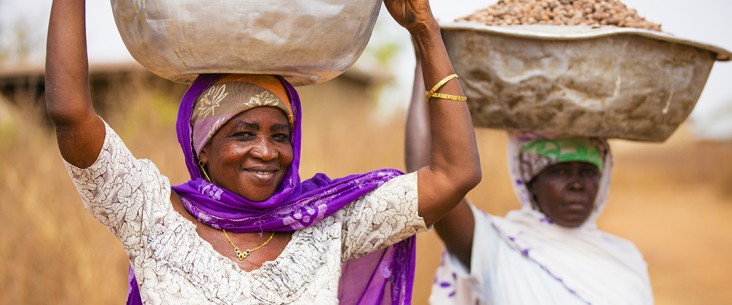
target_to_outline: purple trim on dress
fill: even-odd
[[[142,302],[138,284],[134,274],[132,266],[130,265],[128,273],[128,297],[126,305],[142,305]]]
[[[577,291],[567,285],[562,278],[555,274],[545,265],[540,262],[530,255],[530,248],[521,246],[518,241],[500,228],[493,220],[489,218],[491,225],[502,238],[501,239],[505,241],[510,248],[519,252],[525,257],[529,259],[535,263],[550,276],[564,286],[567,291],[576,296],[580,300],[586,304],[591,305],[591,303],[587,300],[577,293]]]
[[[553,220],[547,216],[545,216],[540,219],[540,222],[550,224],[554,224]]]

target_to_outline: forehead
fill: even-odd
[[[568,161],[564,162],[561,162],[554,164],[548,166],[547,169],[556,168],[570,168],[574,167],[581,168],[591,168],[599,170],[599,169],[595,164],[583,161]]]
[[[242,112],[236,115],[223,126],[226,127],[249,127],[253,125],[262,126],[275,126],[284,125],[284,127],[289,129],[289,123],[285,113],[281,109],[274,107],[264,106],[262,107],[256,107]]]
[[[599,168],[595,165],[591,163],[582,161],[569,161],[565,162],[561,162],[549,165],[533,177],[532,180],[538,180],[539,177],[548,176],[548,172],[549,173],[556,170],[569,170],[567,171],[576,170],[593,170],[599,173],[600,172]]]
[[[593,171],[598,174],[598,178],[601,173],[599,168],[595,165],[591,163],[580,161],[568,161],[566,162],[562,162],[550,165],[545,168],[531,179],[530,183],[538,182],[543,181],[545,182],[556,179],[563,179],[550,174],[558,170],[573,171],[582,171],[589,170]]]

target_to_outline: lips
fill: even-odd
[[[591,205],[584,202],[578,202],[574,201],[576,202],[570,202],[564,205],[563,206],[563,210],[566,212],[581,213],[587,211],[590,207]]]
[[[255,180],[264,183],[269,183],[274,181],[276,177],[279,170],[275,168],[247,168],[242,170]]]

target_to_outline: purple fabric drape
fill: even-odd
[[[317,174],[310,179],[300,182],[299,167],[301,143],[301,104],[296,90],[283,77],[279,78],[288,94],[295,119],[291,137],[293,148],[293,162],[273,196],[263,202],[254,202],[204,180],[197,166],[198,159],[193,151],[190,120],[196,98],[207,88],[224,75],[218,74],[199,75],[181,100],[177,121],[177,134],[191,178],[189,182],[173,187],[174,191],[179,194],[186,209],[201,222],[218,229],[224,229],[234,232],[257,232],[268,231],[289,232],[301,229],[317,223],[357,199],[402,173],[393,169],[383,169],[332,180],[323,174]],[[404,241],[354,260],[344,262],[340,284],[339,297],[341,304],[411,304],[415,254],[415,236]],[[130,270],[128,304],[142,304],[134,273]]]

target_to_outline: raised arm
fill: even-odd
[[[414,82],[411,101],[409,107],[406,128],[405,162],[408,172],[416,171],[429,164],[430,152],[430,143],[428,107],[425,101],[425,87],[422,78],[422,71],[418,54],[417,64],[415,68]],[[435,223],[435,230],[443,241],[447,250],[458,258],[465,266],[470,267],[474,230],[474,220],[472,212],[464,198],[456,207]]]
[[[103,143],[105,135],[104,124],[98,116],[92,106],[89,85],[85,22],[85,0],[54,0],[52,5],[47,42],[45,83],[46,89],[46,103],[48,115],[56,127],[59,148],[63,158],[73,165],[84,168],[92,164],[96,159]]]
[[[480,182],[481,174],[476,141],[469,111],[465,102],[432,97],[427,103],[430,126],[429,163],[418,170],[419,213],[428,225],[434,224],[456,206],[467,193]],[[384,0],[385,6],[397,22],[410,32],[421,63],[422,77],[424,81],[430,88],[454,72],[453,68],[442,40],[439,25],[433,17],[428,0]],[[458,80],[452,79],[436,92],[458,96],[464,95]]]

